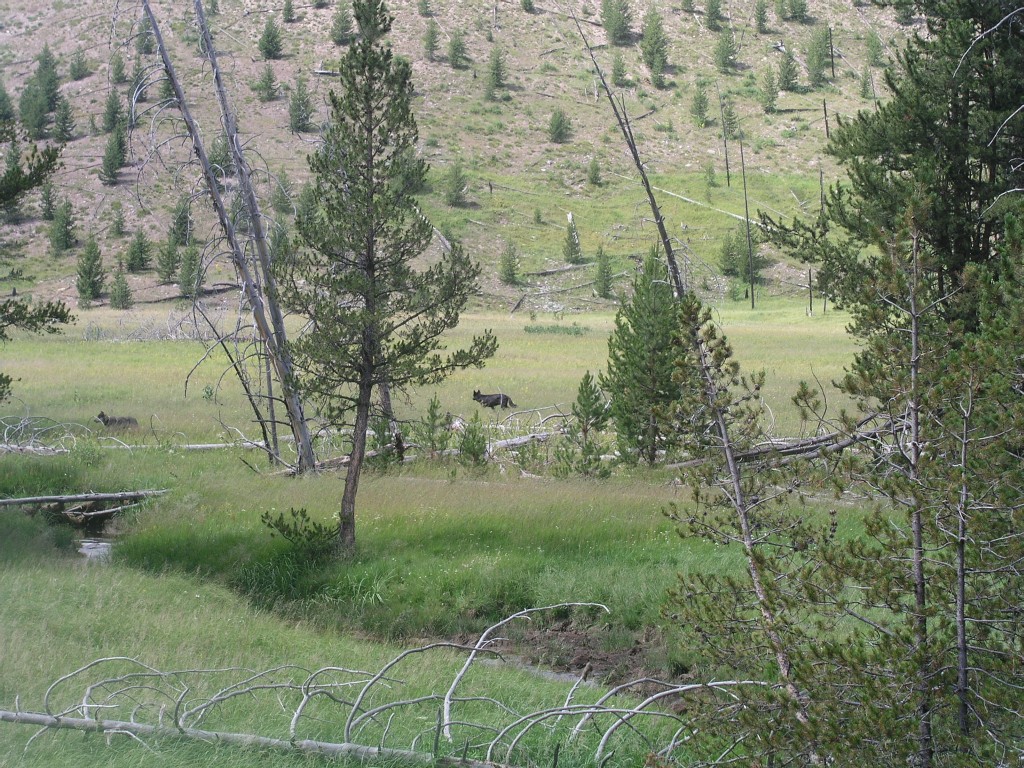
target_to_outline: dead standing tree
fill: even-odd
[[[723,376],[715,336],[705,332],[711,318],[699,308],[699,301],[688,289],[679,268],[661,211],[650,184],[624,107],[617,104],[578,19],[573,15],[579,35],[591,59],[638,172],[656,222],[668,264],[670,280],[678,303],[682,310],[679,314],[681,320],[692,320],[690,327],[684,328],[681,339],[692,347],[691,358],[696,365],[691,381],[703,403],[704,412],[710,422],[707,427],[714,434],[725,477],[717,484],[734,511],[758,619],[758,623],[777,665],[780,685],[788,698],[800,726],[807,728],[811,723],[808,696],[799,687],[794,667],[794,653],[781,629],[786,623],[767,587],[771,574],[765,571],[759,551],[760,541],[753,518],[761,503],[760,498],[748,496],[744,470],[738,459],[739,448],[731,432],[730,397],[724,384],[729,377]],[[806,756],[812,764],[820,764],[820,757],[812,743]]]
[[[296,471],[312,470],[315,466],[315,457],[301,397],[296,387],[283,317],[277,298],[276,283],[270,271],[270,254],[263,219],[251,181],[251,171],[241,148],[236,119],[226,96],[212,40],[206,23],[201,0],[195,0],[196,21],[203,40],[203,50],[212,70],[226,138],[237,173],[243,201],[252,227],[252,242],[257,255],[255,260],[250,260],[223,197],[198,126],[189,109],[184,92],[163,39],[157,19],[148,1],[143,0],[142,5],[149,22],[164,68],[201,169],[209,194],[230,250],[230,258],[242,283],[243,292],[253,317],[254,325],[281,387],[281,397],[286,409],[298,456]],[[238,364],[226,344],[221,344],[229,356],[264,433],[267,446],[273,444],[267,431],[273,432],[273,426],[259,407],[251,380],[240,372]]]

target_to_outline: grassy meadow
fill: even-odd
[[[149,310],[119,315],[86,311],[64,336],[14,339],[3,348],[2,369],[19,379],[5,413],[10,424],[20,417],[74,424],[69,453],[54,457],[0,457],[0,496],[160,487],[171,491],[111,524],[118,539],[110,564],[88,563],[75,554],[72,529],[5,509],[0,546],[0,707],[38,709],[48,683],[97,657],[127,656],[162,670],[238,667],[259,671],[284,664],[374,669],[424,638],[468,638],[517,610],[569,601],[603,602],[611,613],[588,609],[562,610],[510,628],[506,635],[527,664],[575,670],[588,658],[610,679],[630,676],[628,649],[641,646],[644,666],[669,678],[702,669],[700,658],[674,640],[674,627],[660,613],[677,573],[741,568],[738,552],[716,544],[680,539],[662,511],[688,495],[665,468],[619,468],[605,481],[523,475],[512,461],[480,469],[449,462],[370,471],[362,480],[357,513],[358,554],[345,564],[310,558],[267,530],[260,515],[304,507],[315,521],[330,522],[340,499],[343,478],[334,472],[296,480],[274,473],[257,452],[237,449],[190,453],[180,445],[255,434],[237,385],[215,355],[194,369],[204,349],[195,341],[139,340],[167,320]],[[468,417],[479,407],[469,398],[473,389],[508,392],[522,413],[485,411],[485,422],[505,422],[506,430],[528,430],[539,414],[568,410],[583,371],[603,369],[613,314],[536,315],[468,313],[451,342],[488,327],[500,338],[499,354],[485,369],[462,372],[434,390],[413,392],[402,402],[403,416],[417,419],[434,393],[445,410]],[[801,427],[788,399],[802,377],[831,382],[852,354],[841,313],[807,316],[802,303],[770,298],[751,311],[745,303],[726,303],[717,312],[745,368],[765,368],[770,383],[765,393],[779,434],[797,434]],[[282,765],[318,763],[321,759],[161,741],[144,746],[67,732],[43,735],[25,750],[34,728],[0,725],[0,768],[78,761],[107,765]],[[562,700],[568,686],[513,667],[492,669],[472,684],[521,711]],[[228,707],[212,727],[284,736],[288,718],[271,698],[255,697],[249,706]],[[460,658],[451,652],[402,664],[403,695],[444,690]],[[114,441],[91,420],[100,411],[139,418],[138,449],[108,448]],[[429,708],[392,733],[404,737],[434,722]],[[73,684],[58,689],[65,705],[73,699]],[[810,503],[809,514],[825,513],[823,501]],[[209,681],[194,681],[197,697]],[[325,723],[322,738],[337,736]],[[184,378],[193,371],[186,397]]]

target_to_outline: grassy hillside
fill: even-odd
[[[671,230],[686,254],[697,288],[721,295],[723,288],[716,276],[720,240],[744,212],[737,143],[729,143],[729,186],[715,92],[734,106],[744,135],[750,206],[786,216],[815,211],[820,181],[833,182],[837,172],[822,152],[828,120],[871,106],[861,94],[864,72],[880,92],[882,68],[869,66],[869,37],[888,56],[911,29],[896,25],[891,10],[846,2],[810,2],[807,21],[780,20],[770,8],[767,33],[757,35],[751,3],[725,6],[721,28],[730,32],[739,52],[731,74],[717,72],[713,54],[721,33],[710,29],[702,7],[685,12],[679,3],[656,2],[670,40],[665,88],[653,88],[636,45],[611,48],[598,21],[599,3],[539,4],[528,14],[518,2],[431,2],[428,18],[415,0],[397,0],[388,5],[396,18],[392,37],[396,51],[413,62],[422,152],[432,165],[431,184],[420,202],[436,227],[461,237],[485,267],[483,303],[501,307],[528,293],[524,307],[542,310],[593,307],[590,265],[559,276],[526,276],[520,286],[504,286],[496,277],[497,256],[509,240],[519,248],[524,273],[562,265],[561,245],[569,211],[575,216],[587,257],[602,243],[624,275],[654,239],[649,211],[569,11],[576,13],[606,73],[616,52],[622,56],[627,78],[616,90],[629,115]],[[160,102],[159,72],[151,68],[146,100],[138,103],[130,162],[112,187],[97,178],[107,138],[98,128],[110,89],[129,100],[129,86],[111,83],[111,57],[119,53],[131,78],[140,9],[90,0],[41,8],[20,0],[4,0],[0,36],[2,80],[15,105],[45,43],[57,57],[62,91],[71,104],[77,126],[56,179],[60,194],[73,201],[79,245],[58,258],[48,257],[47,223],[40,220],[37,199],[28,200],[6,224],[3,274],[21,268],[0,286],[74,301],[74,259],[88,234],[96,235],[110,270],[127,249],[128,237],[114,237],[109,229],[119,203],[129,231],[142,228],[154,242],[165,239],[174,203],[183,195],[192,195],[199,240],[211,242],[209,284],[233,282],[231,270],[219,258],[215,231],[173,109]],[[308,173],[305,161],[316,134],[289,132],[288,95],[301,75],[313,93],[317,123],[326,118],[323,96],[335,81],[315,72],[329,70],[341,51],[328,38],[336,3],[322,8],[299,4],[293,23],[282,23],[280,5],[222,0],[211,24],[234,107],[265,197],[284,172],[296,191]],[[154,6],[191,104],[209,142],[218,134],[219,118],[187,6],[163,2]],[[270,63],[283,92],[275,101],[259,102],[251,87],[265,67],[256,43],[269,16],[276,19],[283,31],[284,57]],[[757,97],[766,68],[778,66],[782,45],[794,53],[800,68],[800,89],[780,94],[776,113],[765,115]],[[832,29],[836,70],[821,88],[809,89],[804,68],[810,37],[826,25]],[[468,176],[466,206],[446,207],[439,190],[444,173],[459,158]],[[152,271],[129,278],[138,300],[175,301],[177,286],[159,286]],[[483,92],[488,59],[495,47],[505,55],[508,86],[489,101]],[[546,135],[553,110],[563,109],[573,125],[569,142],[554,145]],[[689,110],[699,82],[712,98],[708,125],[695,128]],[[446,61],[446,43],[457,30],[465,37],[469,63],[456,70]],[[790,290],[807,279],[804,269],[773,270],[772,290]],[[440,28],[439,51],[431,61],[421,41],[430,20]],[[80,48],[91,72],[78,81],[68,78],[69,63]],[[638,35],[646,4],[633,3],[633,31]],[[588,184],[588,166],[596,159],[602,182]],[[156,64],[152,55],[142,57],[143,67]]]

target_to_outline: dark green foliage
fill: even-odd
[[[628,0],[602,0],[601,7],[601,21],[609,41],[612,45],[621,46],[629,45],[632,41],[632,33],[631,28],[632,18]]]
[[[168,241],[178,245],[188,245],[192,242],[193,230],[193,224],[191,216],[191,199],[187,194],[179,197],[172,212],[171,219],[168,230]]]
[[[705,7],[705,23],[708,28],[713,31],[719,31],[721,27],[722,18],[721,0],[707,0]]]
[[[497,90],[506,88],[507,84],[506,79],[506,68],[504,55],[500,48],[496,46],[493,47],[489,56],[487,71],[485,82],[485,95],[490,100],[495,99]]]
[[[30,79],[25,85],[19,98],[19,118],[26,136],[33,141],[37,141],[46,137],[47,129],[49,122],[49,112],[45,94],[42,88],[35,79]]]
[[[308,90],[305,78],[300,75],[296,79],[289,101],[289,127],[292,132],[308,132],[314,129],[313,119],[314,115],[314,109],[312,97]]]
[[[788,50],[784,52],[779,64],[778,79],[778,86],[781,91],[794,92],[798,90],[798,81],[799,71],[795,56]]]
[[[768,9],[767,0],[756,0],[754,11],[755,28],[758,34],[766,34],[768,31]]]
[[[763,111],[767,114],[772,114],[776,112],[779,89],[777,79],[774,68],[770,66],[763,73],[759,98]]]
[[[437,51],[440,33],[439,27],[437,23],[434,19],[430,19],[427,23],[423,38],[424,54],[428,60],[433,61]]]
[[[34,146],[30,147],[28,152],[24,152],[14,123],[0,123],[0,147],[6,144],[4,169],[0,179],[0,210],[9,215],[18,209],[22,198],[26,192],[39,186],[51,176],[57,166],[61,147],[57,146],[50,146],[40,149]]]
[[[467,466],[478,467],[485,465],[487,458],[487,438],[486,431],[482,423],[479,410],[476,410],[465,426],[459,446],[459,462]]]
[[[698,82],[695,87],[690,107],[690,113],[693,119],[695,125],[699,128],[705,127],[708,122],[709,99],[706,88],[703,82]]]
[[[870,67],[866,66],[863,71],[860,80],[860,96],[865,99],[875,99],[875,92],[872,74]]]
[[[75,124],[70,102],[67,98],[62,96],[58,100],[57,106],[54,115],[53,136],[56,141],[63,143],[70,141],[74,138]]]
[[[351,41],[353,32],[353,22],[351,10],[346,1],[342,0],[338,5],[333,17],[330,35],[331,41],[337,46],[342,46],[346,45]]]
[[[468,180],[463,170],[461,158],[457,158],[449,167],[444,176],[442,183],[443,199],[448,206],[455,207],[466,205],[466,189],[468,185]]]
[[[77,81],[83,79],[91,74],[91,70],[86,59],[84,50],[79,46],[73,54],[69,64],[69,75],[72,81]]]
[[[534,13],[535,7],[533,0],[521,0],[521,9],[527,13]]]
[[[738,50],[733,35],[732,30],[728,28],[723,28],[720,32],[717,38],[713,53],[713,57],[716,68],[720,73],[726,74],[730,74],[734,72],[737,65]]]
[[[47,111],[51,112],[55,109],[59,93],[60,78],[57,69],[57,61],[46,43],[43,49],[36,58],[37,64],[32,80],[39,85],[45,98]]]
[[[329,0],[313,0],[313,8],[321,10],[327,8],[329,4]]]
[[[137,29],[135,40],[135,45],[136,51],[139,56],[148,56],[154,54],[156,49],[154,34],[148,16],[143,15]]]
[[[455,69],[463,69],[468,65],[467,48],[463,32],[459,29],[452,30],[447,48],[447,59],[450,66]]]
[[[741,223],[733,230],[729,231],[723,236],[720,251],[720,265],[723,275],[736,278],[744,285],[750,285],[753,277],[753,284],[759,284],[763,282],[761,274],[773,262],[758,251],[759,241],[758,231],[752,227],[751,234],[751,246],[753,253],[752,264],[748,247],[746,225]],[[751,276],[751,265],[754,269]]]
[[[158,248],[156,258],[156,273],[161,283],[166,284],[173,283],[178,276],[180,266],[179,243],[171,237]]]
[[[789,18],[789,8],[787,0],[775,0],[775,13],[778,21],[781,23]]]
[[[431,458],[439,458],[448,448],[453,435],[451,428],[451,415],[442,413],[440,401],[435,393],[431,398],[425,416],[413,425],[413,434],[422,451]]]
[[[622,55],[618,50],[613,53],[611,72],[611,79],[614,86],[622,87],[628,84],[624,59]]]
[[[2,80],[0,80],[0,125],[14,122],[18,118],[10,97]]]
[[[104,105],[104,109],[102,117],[102,129],[104,133],[111,133],[123,121],[125,112],[124,106],[119,94],[115,90],[111,89],[108,93]]]
[[[610,412],[615,425],[620,448],[624,458],[640,459],[653,464],[660,450],[668,449],[671,443],[669,406],[677,398],[677,389],[672,382],[675,354],[672,348],[672,339],[676,329],[675,302],[666,267],[659,257],[657,248],[653,247],[633,281],[633,295],[620,307],[615,320],[615,328],[609,340],[608,371],[600,379],[600,385],[609,395],[611,402]]]
[[[100,248],[94,237],[90,236],[78,258],[76,286],[80,306],[88,306],[91,302],[100,298],[106,278],[106,274],[103,268]]]
[[[563,241],[563,257],[568,264],[578,264],[583,263],[584,259],[576,225],[574,219],[570,214],[568,219],[565,238]]]
[[[218,0],[208,0],[205,4],[205,12],[207,16],[215,16],[219,14],[219,4]]]
[[[263,70],[260,76],[251,86],[257,97],[260,102],[269,102],[276,99],[279,89],[279,85],[276,79],[273,67],[270,62],[266,62]]]
[[[55,210],[53,219],[48,228],[48,234],[51,250],[54,255],[59,255],[72,247],[76,242],[75,229],[76,225],[72,203],[65,197]]]
[[[878,67],[883,66],[884,62],[882,41],[878,33],[874,30],[869,30],[866,41],[866,52],[868,64],[873,67]]]
[[[643,20],[640,47],[643,59],[651,74],[652,82],[656,87],[664,87],[664,72],[668,65],[668,39],[664,29],[664,23],[655,6],[652,5],[645,14]]]
[[[724,137],[729,140],[738,139],[741,135],[738,115],[732,102],[728,100],[724,100],[721,106],[722,124],[722,129]]]
[[[268,16],[262,33],[258,41],[258,49],[265,59],[280,59],[283,55],[283,40],[281,31],[274,19],[273,16]]]
[[[336,524],[326,525],[310,518],[305,508],[290,508],[287,520],[284,513],[278,513],[276,517],[269,510],[261,515],[261,522],[271,530],[271,537],[279,536],[292,544],[295,549],[304,557],[316,559],[328,555],[335,544],[339,529]]]
[[[809,12],[807,0],[788,0],[789,19],[801,23],[807,23],[809,20]]]
[[[587,171],[587,183],[592,186],[600,186],[602,183],[600,164],[596,157],[592,157],[588,164]]]
[[[127,310],[133,306],[134,300],[132,292],[128,283],[123,262],[119,260],[114,276],[110,292],[109,302],[112,309]]]
[[[109,135],[107,140],[99,174],[101,182],[107,185],[114,185],[118,182],[119,170],[124,166],[127,155],[127,135],[123,122]]]
[[[418,14],[422,17],[428,18],[432,16],[432,11],[429,0],[417,0],[417,8]]]
[[[150,267],[151,259],[151,243],[143,229],[138,229],[129,244],[124,261],[124,265],[128,272],[137,273],[145,270]]]
[[[133,95],[134,100],[138,102],[144,102],[146,99],[146,85],[147,75],[140,56],[136,55],[134,62],[131,79],[130,91]]]
[[[293,213],[293,204],[292,200],[293,190],[293,186],[285,169],[283,169],[271,180],[270,203],[275,212],[282,214],[288,214]]]
[[[595,254],[595,292],[598,297],[606,299],[612,298],[612,281],[613,277],[610,259],[602,244],[599,245]]]
[[[126,225],[123,208],[119,201],[115,201],[111,206],[113,213],[111,227],[111,234],[116,237],[123,237],[126,233]]]
[[[190,300],[197,298],[201,293],[202,289],[203,273],[201,255],[197,244],[193,244],[185,248],[182,255],[179,268],[179,286],[182,296]]]
[[[608,477],[611,470],[601,461],[602,447],[598,434],[605,428],[609,418],[609,406],[594,377],[588,370],[580,382],[576,398],[571,407],[572,418],[568,421],[563,439],[557,444],[555,452],[556,463],[555,474],[562,477],[577,475],[592,477]]]
[[[821,87],[827,80],[827,72],[830,62],[831,50],[829,29],[825,27],[818,27],[813,31],[806,53],[806,63],[809,84],[813,88]]]
[[[500,281],[505,284],[514,285],[518,283],[519,259],[518,252],[514,244],[510,240],[506,245],[501,254],[499,261],[499,268],[498,272]]]
[[[40,216],[43,221],[53,221],[56,209],[56,192],[52,180],[48,178],[40,185]]]
[[[554,143],[565,143],[571,140],[572,134],[572,125],[569,116],[560,108],[556,108],[553,112],[550,119],[547,132],[549,140]]]
[[[359,35],[340,60],[339,88],[329,94],[330,117],[321,144],[309,159],[315,205],[310,215],[300,215],[295,223],[303,246],[285,266],[279,280],[284,301],[309,322],[308,331],[292,343],[298,375],[306,395],[319,405],[320,415],[331,425],[353,424],[352,449],[340,511],[339,550],[349,552],[354,547],[356,498],[375,392],[385,383],[394,389],[438,382],[457,369],[479,365],[496,350],[496,340],[487,332],[473,338],[467,349],[445,350],[442,341],[477,288],[480,270],[459,244],[424,268],[417,265],[433,237],[433,228],[403,184],[394,183],[397,173],[426,175],[426,164],[415,156],[418,132],[412,108],[413,85],[411,63],[395,55],[386,40],[393,21],[380,0],[356,0],[353,9]]]
[[[282,11],[282,18],[284,23],[289,24],[295,22],[295,16],[293,0],[284,0],[284,3]]]

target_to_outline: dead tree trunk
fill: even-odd
[[[149,20],[165,71],[174,93],[184,122],[188,131],[222,229],[230,248],[232,261],[242,281],[244,293],[252,311],[256,327],[271,359],[282,388],[282,398],[286,407],[298,454],[298,472],[312,470],[315,466],[311,437],[304,416],[302,402],[294,383],[293,364],[288,349],[283,319],[269,270],[270,260],[262,220],[251,184],[249,168],[240,150],[234,116],[228,105],[200,0],[195,0],[196,17],[213,72],[224,119],[225,129],[256,234],[255,242],[263,279],[261,292],[221,194],[197,125],[189,110],[181,84],[177,77],[157,21],[148,0],[143,0],[142,5]]]

